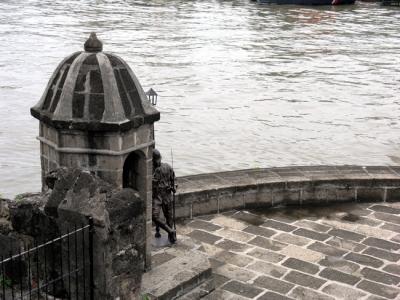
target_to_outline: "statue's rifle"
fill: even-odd
[[[174,166],[173,157],[172,147],[171,150],[171,158],[172,162],[173,176],[173,180],[172,185],[173,183],[173,190],[172,188],[173,194],[173,225],[175,232],[176,230],[176,225],[175,204],[175,195],[176,191],[175,180]],[[176,232],[175,233],[176,235]],[[176,236],[175,237],[176,239]]]

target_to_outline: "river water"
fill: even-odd
[[[352,6],[332,7],[268,6],[245,0],[228,1],[148,0],[144,1],[98,0],[1,0],[0,5],[0,194],[9,197],[25,191],[38,191],[40,186],[39,143],[35,138],[38,132],[38,121],[30,116],[29,110],[39,99],[53,70],[64,57],[74,51],[80,50],[90,31],[96,31],[104,43],[104,49],[122,56],[130,65],[146,90],[152,87],[160,94],[158,108],[161,112],[161,120],[156,125],[156,141],[167,162],[171,161],[171,147],[174,155],[174,166],[178,175],[246,168],[293,165],[336,164],[386,165],[400,163],[400,98],[400,8],[381,7],[377,4],[358,3]]]

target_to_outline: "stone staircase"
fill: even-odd
[[[143,274],[142,282],[141,295],[145,296],[149,299],[166,300],[191,300],[200,299],[210,293],[214,288],[214,283],[211,265],[206,255],[196,249],[195,245],[190,238],[178,239],[178,244],[170,247],[163,247],[158,249],[153,246],[153,269]]]

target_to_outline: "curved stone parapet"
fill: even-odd
[[[178,192],[176,196],[176,218],[190,218],[197,215],[216,213],[234,209],[261,208],[278,206],[324,204],[338,202],[392,202],[400,200],[400,166],[362,166],[346,165],[342,166],[299,166],[276,168],[252,169],[178,177]]]

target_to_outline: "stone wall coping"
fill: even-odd
[[[347,165],[332,166],[328,165],[322,165],[318,166],[297,166],[268,168],[246,169],[242,170],[221,172],[184,176],[177,179],[178,185],[178,195],[203,192],[207,191],[238,188],[236,189],[256,187],[262,185],[269,185],[297,183],[309,184],[318,183],[332,184],[343,183],[356,184],[359,182],[364,184],[368,182],[381,181],[397,183],[400,184],[400,166],[369,166]]]
[[[148,143],[141,144],[119,151],[118,151],[103,149],[82,148],[76,147],[60,147],[56,144],[43,137],[39,136],[36,138],[41,142],[51,147],[58,152],[66,153],[81,154],[98,154],[103,155],[118,156],[125,155],[140,149],[153,146],[155,143],[154,141],[146,142]]]
[[[242,170],[185,176],[178,178],[178,191],[175,205],[177,218],[191,218],[195,216],[222,212],[232,210],[283,206],[324,205],[331,203],[358,202],[391,202],[400,201],[400,166],[366,166],[345,165],[341,166],[299,166]]]

